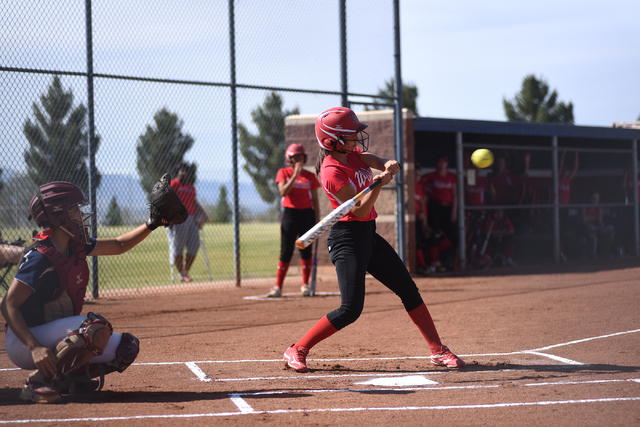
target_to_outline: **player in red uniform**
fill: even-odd
[[[318,189],[320,185],[315,175],[303,168],[307,158],[304,148],[301,144],[291,144],[286,151],[285,157],[290,166],[280,169],[277,174],[276,181],[282,200],[283,213],[281,224],[281,246],[276,285],[267,296],[272,297],[281,297],[283,283],[294,251],[296,238],[302,235],[319,221]],[[313,261],[312,256],[312,245],[300,251],[302,270],[302,284],[301,291],[303,296],[310,296],[309,281]]]
[[[599,193],[593,193],[591,197],[591,202],[595,205],[592,207],[586,207],[582,208],[582,223],[585,229],[589,241],[591,258],[597,258],[599,252],[608,255],[615,232],[613,226],[609,225],[605,225],[603,219],[602,208],[598,205],[600,201]],[[598,237],[602,238],[602,245],[598,244]]]
[[[179,197],[189,213],[188,219],[182,224],[175,225],[167,230],[172,252],[174,259],[174,264],[179,271],[179,280],[182,282],[189,282],[192,280],[189,275],[189,271],[195,259],[200,246],[200,242],[199,227],[195,220],[196,210],[205,211],[198,203],[196,199],[196,190],[193,184],[195,179],[194,172],[195,164],[181,163],[178,167],[176,178],[171,181],[171,186]],[[186,246],[186,255],[182,254]]]
[[[429,271],[434,274],[439,265],[440,252],[449,246],[453,245],[455,250],[458,242],[458,231],[456,226],[458,198],[456,185],[457,181],[456,175],[447,171],[448,161],[447,156],[441,155],[437,159],[437,170],[424,176],[422,182],[429,199],[428,206],[428,224],[430,228],[437,232],[438,230],[443,233],[448,241],[444,240],[437,245],[431,246],[429,249],[430,264]]]
[[[570,200],[571,183],[577,172],[579,165],[578,151],[575,152],[574,165],[572,169],[569,169],[565,164],[566,150],[563,150],[558,168],[558,194],[559,204],[564,205],[569,204]],[[559,214],[561,236],[560,241],[560,259],[563,261],[568,261],[563,251],[564,245],[564,237],[567,233],[567,229],[569,222],[569,213],[568,209],[560,209],[560,216]]]
[[[312,347],[357,320],[362,312],[365,298],[365,276],[367,272],[399,296],[407,312],[425,338],[431,350],[431,364],[455,368],[464,366],[464,362],[442,345],[433,321],[416,285],[406,267],[394,249],[375,230],[375,220],[377,216],[374,205],[383,185],[387,185],[401,168],[397,160],[383,159],[367,152],[369,135],[364,131],[366,124],[361,124],[353,111],[347,108],[339,107],[322,112],[316,122],[316,134],[321,150],[316,166],[324,189],[334,209],[343,202],[353,197],[377,179],[382,183],[368,194],[346,215],[332,227],[327,243],[331,261],[335,265],[341,296],[341,306],[325,316],[296,343],[291,345],[284,354],[286,366],[300,372],[307,372],[306,357]],[[372,168],[383,172],[373,177]]]

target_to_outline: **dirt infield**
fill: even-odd
[[[343,426],[360,424],[370,426],[407,425],[508,425],[531,426],[640,425],[640,268],[636,260],[554,267],[520,268],[483,274],[415,279],[431,312],[444,343],[469,363],[459,371],[431,366],[426,345],[396,296],[370,277],[367,281],[367,298],[364,312],[359,321],[313,348],[308,360],[310,372],[302,375],[283,368],[282,352],[301,337],[319,318],[339,305],[338,289],[332,271],[321,272],[318,288],[322,295],[312,298],[298,298],[299,278],[291,277],[285,283],[285,299],[269,300],[260,297],[268,292],[269,285],[238,288],[221,288],[202,293],[164,295],[142,299],[106,299],[88,303],[84,311],[96,311],[109,319],[117,332],[131,332],[141,339],[141,355],[125,373],[107,375],[105,390],[87,396],[65,396],[61,405],[33,405],[16,399],[27,372],[15,369],[0,345],[0,424],[95,425],[223,425],[231,426],[280,425]]]

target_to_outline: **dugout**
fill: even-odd
[[[640,256],[639,242],[637,192],[626,190],[623,184],[626,173],[631,179],[638,176],[638,165],[630,160],[637,157],[637,142],[640,137],[640,129],[617,128],[531,123],[502,122],[416,117],[409,110],[403,110],[403,174],[406,261],[411,271],[415,271],[415,226],[414,189],[416,173],[425,173],[435,170],[436,158],[443,153],[448,157],[450,171],[456,173],[458,180],[458,194],[464,194],[464,182],[472,167],[469,160],[470,153],[479,148],[488,148],[498,157],[505,157],[514,174],[522,174],[524,167],[524,154],[529,153],[531,161],[526,181],[530,194],[517,204],[498,206],[516,217],[516,245],[514,254],[521,262],[538,261],[559,262],[561,242],[566,244],[565,251],[575,256],[583,256],[574,247],[580,245],[580,235],[571,240],[560,228],[560,216],[566,216],[578,222],[583,207],[590,207],[590,195],[597,191],[600,195],[600,206],[607,222],[615,225],[617,231],[614,240],[615,247],[630,255]],[[369,123],[370,151],[383,157],[394,158],[393,111],[356,111],[362,123]],[[311,171],[319,150],[314,131],[316,115],[287,117],[285,121],[285,144],[300,143],[306,148],[310,160],[306,167]],[[390,242],[397,242],[395,223],[397,207],[394,203],[396,186],[394,180],[381,195],[375,207],[380,216],[377,222],[378,232]],[[556,199],[558,182],[557,170],[562,154],[566,149],[565,166],[573,167],[574,153],[578,151],[579,167],[572,182],[569,205],[560,205]],[[463,197],[459,197],[458,217],[463,218],[479,208],[465,206]],[[321,217],[331,211],[326,197],[321,197]],[[466,240],[466,221],[458,221],[461,242]],[[330,265],[326,251],[319,251],[319,265]],[[459,253],[461,267],[466,269],[467,253]],[[492,167],[479,171],[480,177],[492,174]],[[326,242],[326,235],[320,239],[321,248]],[[421,164],[421,171],[415,171],[415,163]],[[633,185],[637,188],[637,179]]]

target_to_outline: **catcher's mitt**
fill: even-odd
[[[182,223],[186,221],[189,215],[187,210],[184,205],[170,185],[171,176],[166,172],[154,186],[150,195],[150,205],[149,203],[150,216],[146,223],[148,229],[155,230],[158,226],[163,226],[167,227],[173,225]]]

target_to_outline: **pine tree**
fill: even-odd
[[[227,199],[227,189],[225,185],[222,185],[220,188],[217,202],[216,202],[213,221],[215,223],[227,223],[231,221],[232,215],[232,210],[230,205]]]
[[[191,149],[195,140],[188,134],[183,134],[182,129],[184,122],[178,118],[177,114],[169,112],[165,106],[153,116],[155,126],[147,125],[146,132],[139,137],[136,147],[137,155],[137,170],[140,176],[140,183],[145,193],[149,194],[157,180],[165,173],[175,174],[177,166],[183,160],[185,153]]]
[[[283,102],[281,97],[273,91],[267,95],[263,104],[252,111],[252,120],[258,130],[258,135],[252,135],[242,123],[238,124],[239,140],[239,149],[246,162],[242,167],[251,178],[262,200],[268,203],[274,203],[279,201],[279,193],[275,180],[277,172],[284,164],[284,158],[285,148],[284,143],[285,117],[289,115],[300,114],[297,107],[289,111],[283,111]]]
[[[552,123],[574,124],[573,107],[573,103],[558,102],[558,94],[554,89],[550,94],[550,89],[547,81],[542,78],[538,79],[535,75],[531,74],[526,76],[523,80],[520,92],[516,94],[513,101],[509,101],[503,98],[503,105],[507,119],[511,121],[527,122]]]
[[[73,107],[74,98],[71,89],[65,92],[59,76],[54,76],[52,83],[49,87],[47,93],[40,96],[41,106],[34,102],[32,107],[35,118],[35,122],[28,118],[24,124],[23,131],[30,145],[24,152],[24,157],[29,178],[38,186],[51,181],[67,181],[79,186],[88,195],[89,191],[88,148],[89,140],[86,125],[87,110],[83,104]],[[95,135],[95,152],[100,146],[100,136]],[[95,186],[99,186],[101,175],[97,174]]]
[[[403,83],[402,87],[403,107],[409,109],[417,116],[418,114],[417,106],[418,88],[412,83],[407,84]],[[396,96],[395,87],[395,79],[393,78],[387,81],[386,80],[384,88],[378,88],[378,95],[394,97]],[[375,101],[382,103],[393,103],[393,100],[383,98],[379,98]],[[375,106],[373,107],[366,107],[365,110],[378,110],[384,108]]]
[[[118,204],[115,196],[113,196],[109,204],[108,209],[106,216],[106,221],[108,226],[117,226],[122,225],[122,219],[121,210]]]

